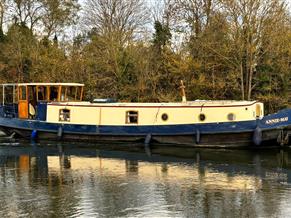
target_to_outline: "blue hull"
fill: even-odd
[[[0,128],[8,134],[14,132],[22,137],[29,138],[31,137],[40,139],[59,140],[102,141],[114,140],[123,141],[142,141],[149,140],[153,142],[165,143],[182,144],[200,147],[229,147],[263,145],[268,145],[276,146],[280,144],[288,144],[289,134],[291,137],[291,109],[286,109],[274,114],[266,116],[261,120],[237,122],[232,122],[200,124],[163,125],[159,126],[154,125],[144,126],[109,126],[87,125],[65,124],[48,123],[44,121],[34,120],[23,120],[16,118],[8,118],[0,117]]]

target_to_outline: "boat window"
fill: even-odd
[[[126,123],[129,124],[137,124],[138,122],[138,112],[136,111],[127,111],[126,114]]]
[[[60,101],[65,101],[66,100],[65,95],[66,97],[66,88],[67,87],[63,86],[61,88]]]
[[[70,122],[70,110],[68,109],[60,109],[59,112],[59,121],[68,122]]]
[[[235,120],[236,116],[235,118],[235,114],[231,113],[230,112],[227,116],[227,118],[230,122],[231,121]]]
[[[27,100],[27,97],[26,86],[19,86],[19,100]]]
[[[4,103],[8,104],[10,103],[14,103],[14,98],[15,100],[14,95],[14,87],[12,86],[5,86],[4,90],[5,96]]]
[[[56,86],[51,86],[50,89],[50,96],[49,100],[52,101],[57,101],[58,99],[58,87]]]
[[[37,100],[40,101],[46,101],[47,99],[47,87],[45,86],[38,86],[37,91]]]
[[[200,114],[199,117],[200,122],[201,121],[205,121],[206,117],[205,114]]]
[[[258,118],[262,115],[261,111],[261,107],[260,104],[256,104],[256,117]]]
[[[28,86],[28,100],[31,102],[36,103],[36,87],[34,86]]]
[[[63,101],[79,101],[81,100],[82,88],[83,87],[73,86],[62,86],[61,91],[60,100]]]
[[[165,112],[164,115],[163,113],[161,117],[163,121],[167,121],[168,120],[168,116]]]
[[[76,91],[77,89],[76,94],[76,99],[77,101],[81,101],[83,99],[81,98],[82,92],[82,87],[76,87]]]
[[[66,100],[69,101],[75,101],[76,95],[76,91],[77,93],[76,87],[72,86],[68,86],[70,87],[65,87],[67,88],[66,95]]]

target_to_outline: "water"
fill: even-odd
[[[79,147],[85,145],[58,144],[43,144],[33,145],[22,142],[2,143],[0,147],[0,217],[145,217],[286,217],[291,215],[291,163],[289,159],[291,150],[272,150],[262,151],[192,149],[182,148],[153,148],[152,156],[148,156],[142,149],[133,149],[127,151],[104,149],[108,146]],[[123,150],[128,150],[128,147],[122,147]]]

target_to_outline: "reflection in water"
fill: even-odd
[[[0,215],[13,217],[18,216],[38,216],[42,214],[46,216],[103,216],[110,217],[114,216],[143,217],[201,217],[212,216],[217,217],[240,216],[261,216],[265,217],[289,215],[290,211],[288,204],[291,199],[291,171],[288,157],[290,152],[273,150],[256,152],[252,151],[192,149],[183,148],[156,148],[152,150],[152,157],[147,156],[143,151],[139,152],[109,151],[92,148],[82,148],[67,146],[27,146],[0,146]]]

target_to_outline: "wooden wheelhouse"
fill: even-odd
[[[77,83],[19,83],[17,84],[1,84],[0,91],[1,89],[2,109],[2,115],[5,117],[13,117],[23,119],[36,119],[43,120],[46,112],[46,104],[49,102],[75,102],[82,101],[83,89],[84,85]]]

